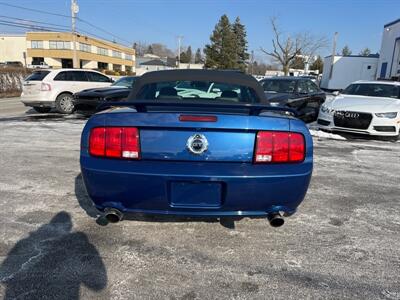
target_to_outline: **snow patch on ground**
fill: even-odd
[[[323,138],[339,140],[346,140],[346,138],[342,136],[337,134],[333,134],[328,132],[326,132],[319,130],[309,129],[310,132],[313,137]]]
[[[346,140],[346,138],[340,135],[327,132],[323,131],[320,130],[316,122],[311,123],[307,124],[308,129],[309,127],[310,134],[314,137],[330,139],[341,140]]]

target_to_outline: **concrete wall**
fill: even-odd
[[[324,58],[324,70],[320,86],[325,89],[332,90],[341,90],[345,88],[354,81],[361,80],[375,80],[378,63],[379,58],[375,57],[349,56],[334,56],[332,77],[330,79],[329,77],[332,64],[332,55]]]
[[[393,76],[400,76],[400,20],[385,25],[383,30],[381,47],[379,65],[377,75],[378,78],[390,78]]]
[[[24,60],[23,53],[26,52],[26,38],[27,37],[18,35],[12,36],[14,35],[2,36],[0,34],[0,62],[13,61],[19,61],[24,64]]]

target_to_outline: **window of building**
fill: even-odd
[[[125,70],[127,73],[131,73],[132,71],[132,67],[130,66],[125,66]]]
[[[43,41],[36,40],[32,40],[31,43],[31,48],[34,49],[43,49]]]
[[[122,70],[122,66],[118,64],[113,64],[113,70],[116,71],[121,71]]]
[[[125,54],[125,59],[128,60],[132,60],[132,55],[128,54]]]
[[[40,65],[44,64],[44,57],[33,57],[32,60],[32,65]]]
[[[89,52],[91,52],[91,45],[83,43],[79,43],[79,47],[80,51]]]
[[[106,70],[108,69],[108,63],[102,62],[98,62],[98,69],[103,70],[101,69]]]
[[[69,41],[49,41],[49,48],[52,49],[71,49],[71,42]]]
[[[112,52],[113,56],[113,57],[122,58],[122,53],[118,51],[113,50]]]
[[[97,54],[101,55],[108,56],[108,49],[99,47],[97,47]]]

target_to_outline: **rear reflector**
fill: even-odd
[[[265,131],[261,131],[257,133],[256,145],[254,163],[278,163],[301,162],[305,159],[305,145],[304,136],[299,133],[283,132]]]
[[[192,115],[180,115],[179,117],[179,121],[184,122],[215,122],[217,121],[217,117],[215,116],[210,116]]]
[[[133,127],[98,127],[92,129],[89,138],[89,154],[93,156],[130,159],[139,159],[140,155],[139,132],[137,128]]]

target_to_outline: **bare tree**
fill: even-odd
[[[138,56],[140,57],[144,55],[145,54],[148,47],[148,44],[146,42],[138,41],[133,43],[133,50],[134,48],[136,52],[136,56]]]
[[[296,34],[292,36],[288,35],[284,35],[279,29],[276,23],[276,18],[271,18],[271,23],[274,36],[272,40],[273,51],[268,51],[261,47],[261,51],[268,55],[272,57],[274,61],[278,62],[282,67],[282,69],[285,75],[288,75],[289,71],[289,67],[292,61],[297,57],[301,57],[305,58],[307,63],[310,58],[315,56],[316,52],[322,48],[326,47],[327,43],[327,39],[323,37],[317,38],[308,33],[304,33]]]

